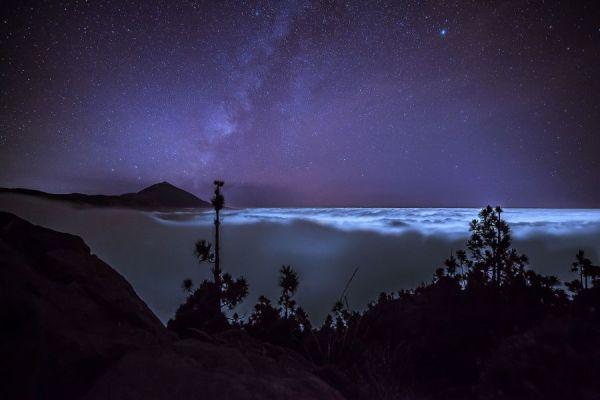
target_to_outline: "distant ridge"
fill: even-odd
[[[212,206],[209,203],[188,192],[173,185],[167,182],[161,182],[150,186],[136,193],[128,193],[120,195],[88,195],[79,193],[61,194],[56,194],[35,190],[19,188],[0,188],[0,193],[12,193],[28,195],[53,200],[66,201],[74,203],[99,207],[133,208],[140,209],[190,208],[204,208]]]

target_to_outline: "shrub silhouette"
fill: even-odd
[[[188,294],[191,294],[193,289],[193,283],[192,279],[188,278],[184,279],[181,286],[183,291]]]
[[[279,309],[272,305],[271,301],[264,296],[260,296],[252,314],[244,328],[252,335],[266,341],[277,344],[286,346],[297,350],[301,350],[304,337],[312,333],[312,325],[306,312],[301,308],[296,306],[296,302],[293,297],[299,285],[299,278],[297,273],[293,268],[289,266],[282,266],[279,272],[280,274],[278,282],[281,289],[281,294],[278,301]],[[309,355],[306,351],[305,355]]]

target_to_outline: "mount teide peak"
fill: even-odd
[[[123,198],[130,198],[135,201],[152,205],[167,207],[181,207],[185,208],[206,207],[211,207],[210,203],[207,202],[190,193],[171,184],[165,181],[164,181],[145,188],[136,193],[126,194],[122,195]]]
[[[0,193],[11,193],[29,195],[54,200],[66,201],[82,205],[101,207],[133,208],[142,209],[194,208],[203,208],[212,206],[209,203],[188,192],[173,185],[167,182],[161,182],[143,189],[136,193],[128,193],[120,195],[90,195],[78,193],[62,194],[56,194],[35,190],[19,188],[0,188]]]

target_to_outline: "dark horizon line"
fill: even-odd
[[[442,209],[476,209],[484,207],[488,205],[494,206],[498,206],[499,204],[489,204],[467,205],[456,206],[438,205],[387,205],[383,206],[373,205],[335,205],[329,204],[309,205],[305,204],[301,205],[288,204],[284,205],[238,205],[234,203],[227,208],[241,209],[246,208],[276,208],[289,209],[293,208],[302,209],[317,208],[356,209],[406,209],[410,208],[421,209],[441,208]],[[600,210],[600,204],[596,206],[542,206],[520,205],[516,206],[500,204],[501,208],[510,209],[569,209],[596,210]],[[89,196],[114,196],[97,193],[93,194],[80,192],[58,193],[48,192],[37,189],[30,189],[22,187],[15,187],[11,188],[0,186],[0,190],[4,189],[13,190],[22,190],[40,192],[40,194],[59,195],[72,195],[77,194]],[[192,194],[205,201],[202,197],[185,189],[180,189]],[[21,195],[33,195],[31,194],[21,193]],[[177,186],[166,182],[175,187],[180,188]]]

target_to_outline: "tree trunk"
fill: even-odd
[[[219,301],[220,299],[222,282],[221,281],[220,256],[220,214],[219,210],[216,210],[216,217],[214,222],[215,226],[215,260],[214,269],[214,280],[218,291],[219,297]]]

